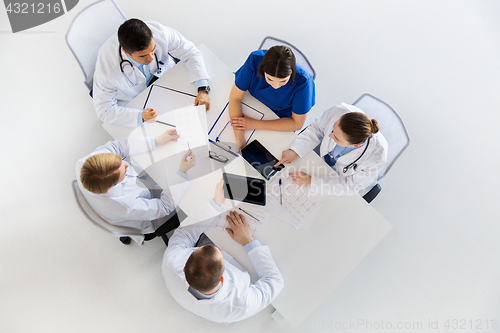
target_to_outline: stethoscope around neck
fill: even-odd
[[[132,70],[134,66],[133,66],[132,62],[126,59],[123,59],[121,52],[121,45],[119,45],[120,69],[123,74],[132,85],[133,85],[137,84],[138,78],[137,80],[137,75],[134,70],[134,72],[136,76],[136,83],[134,84],[128,77],[125,73],[123,68],[125,63],[126,64],[127,63],[131,66]],[[164,63],[158,60],[158,58],[156,52],[154,53],[157,67],[156,68],[154,72],[154,75],[160,75],[164,69],[160,68],[160,64],[164,66]]]
[[[356,162],[363,156],[367,149],[368,148],[371,137],[371,135],[368,139],[364,149],[362,153],[358,158],[348,165],[343,168],[343,173],[346,173],[349,169],[354,168],[354,169],[357,167]]]
[[[348,165],[343,168],[343,173],[346,173],[350,168],[354,168],[355,169],[357,167],[356,162],[363,156],[367,149],[369,145],[370,139],[370,137],[369,137],[365,147],[361,155],[354,161]]]

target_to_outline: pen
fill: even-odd
[[[230,122],[231,121],[228,121],[219,134],[216,138],[216,142],[220,141],[219,140],[219,138],[222,133]]]
[[[261,222],[259,220],[252,215],[247,212],[244,210],[240,208],[238,209],[242,211],[257,221]]]
[[[189,161],[193,158],[191,156],[187,156],[186,161]],[[187,142],[188,147],[188,151],[190,151],[191,150],[189,144],[189,142]]]
[[[174,127],[177,127],[175,125],[168,123],[162,121],[156,120],[156,122],[162,124]]]
[[[282,205],[282,181],[280,177],[279,181],[280,195],[280,205]]]

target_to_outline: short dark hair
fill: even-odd
[[[372,133],[376,133],[380,130],[377,121],[374,119],[370,119],[366,114],[359,112],[350,112],[343,115],[339,120],[339,127],[344,133],[347,141],[352,144],[359,144],[364,142]]]
[[[293,83],[294,81],[296,69],[296,61],[295,56],[293,52],[289,47],[282,45],[277,45],[268,49],[264,55],[260,63],[258,71],[258,76],[261,77],[266,73],[271,76],[278,78],[285,78],[290,76],[290,83]]]
[[[118,32],[118,39],[121,46],[127,53],[131,54],[138,51],[142,51],[147,49],[151,43],[152,33],[149,27],[142,21],[138,19],[133,18],[126,21],[119,27]]]
[[[201,292],[207,292],[215,288],[219,282],[224,272],[224,261],[221,259],[216,257],[217,249],[214,245],[205,245],[193,252],[187,261],[184,269],[186,280],[191,287]]]

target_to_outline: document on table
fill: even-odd
[[[169,113],[174,113],[174,116],[177,134],[181,136],[177,139],[177,146],[176,148],[177,152],[187,151],[188,150],[197,147],[207,145],[208,143],[206,132],[206,119],[205,108],[204,104],[199,106],[190,106],[172,111]],[[200,115],[200,108],[203,113]],[[202,126],[204,122],[205,126]]]
[[[286,171],[275,177],[272,182],[268,183],[267,190],[267,197],[276,208],[273,215],[285,221],[289,222],[298,229],[302,229],[307,230],[316,213],[321,206],[321,196],[310,194],[310,186],[299,186],[293,181],[291,176]],[[281,179],[282,183],[280,193],[279,179]]]
[[[171,124],[174,119],[172,114],[167,114],[171,111],[188,106],[194,106],[195,96],[172,89],[157,85],[152,85],[149,92],[148,96],[144,105],[144,109],[148,108],[152,108],[157,111],[158,116],[163,116],[162,119],[157,118]]]
[[[209,140],[215,143],[217,142],[228,143],[236,143],[236,141],[233,129],[230,123],[229,124],[230,118],[228,107],[229,103],[227,103],[225,107],[213,125],[208,134]],[[243,103],[242,104],[242,113],[246,116],[256,119],[260,120],[264,117],[263,113]],[[248,143],[255,130],[245,130],[244,133],[246,141]],[[226,150],[224,146],[220,147]]]
[[[227,199],[221,207],[220,214],[215,220],[209,228],[217,231],[227,233],[226,228],[231,228],[226,218],[230,211],[234,211],[242,215],[249,226],[250,231],[254,239],[259,239],[269,218],[272,213],[254,207],[254,206]]]
[[[154,150],[151,150],[150,142],[146,137],[156,137],[168,130],[174,128],[158,122],[152,123],[144,123],[135,129],[130,133],[129,138],[134,140],[134,142],[143,142],[142,147],[147,146],[147,152],[136,155],[131,153],[135,161],[144,169],[155,163],[171,156],[188,150],[187,143],[191,149],[205,145],[208,145],[207,132],[207,123],[205,107],[201,106],[190,106],[168,112],[173,115],[173,121],[179,123],[176,129],[180,137],[177,141],[171,141],[165,145],[159,146]],[[178,168],[178,161],[175,162]]]

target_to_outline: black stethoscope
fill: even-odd
[[[356,169],[357,165],[356,162],[363,156],[367,149],[368,148],[371,137],[372,136],[370,136],[362,153],[358,158],[348,165],[343,168],[343,173],[345,173],[351,168],[352,168]],[[333,157],[332,155],[329,156]]]
[[[125,75],[123,67],[124,63],[128,63],[131,67],[132,68],[134,67],[131,61],[127,60],[128,59],[123,59],[121,52],[121,45],[119,45],[119,56],[121,61],[120,62],[120,67],[121,71],[123,74],[132,85],[136,85],[138,81],[137,76],[137,75],[134,70],[134,73],[136,77],[136,82],[135,84]],[[154,75],[160,75],[164,69],[160,68],[160,64],[164,66],[164,63],[158,60],[158,58],[156,52],[154,53],[157,67],[156,68],[154,72]]]
[[[356,169],[357,165],[356,162],[363,156],[367,149],[369,145],[370,139],[372,137],[369,137],[367,142],[365,148],[360,156],[354,161],[348,165],[343,168],[343,173],[345,173],[351,168],[352,168]]]

